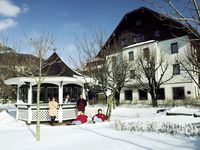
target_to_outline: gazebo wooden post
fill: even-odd
[[[63,84],[61,83],[63,83],[61,80],[59,87],[59,99],[58,100],[59,104],[58,115],[58,119],[59,123],[62,123],[63,121],[63,107],[62,109],[63,105]]]
[[[81,87],[83,87],[82,94],[84,99],[86,99],[86,92],[84,86]]]
[[[18,84],[17,89],[17,103],[18,105],[19,103],[19,88],[20,86]],[[20,119],[19,118],[19,111],[17,107],[19,106],[17,105],[16,106],[17,110],[16,108],[16,120]]]

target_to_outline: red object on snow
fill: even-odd
[[[86,123],[87,122],[87,118],[89,118],[85,115],[81,114],[80,116],[79,114],[75,120],[77,121],[81,121],[82,123]]]
[[[97,114],[91,119],[93,120],[95,116],[99,118],[103,121],[107,120],[107,116],[103,114]]]

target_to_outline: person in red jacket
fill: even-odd
[[[84,114],[83,110],[81,113],[80,111],[80,113],[76,118],[71,124],[73,125],[77,125],[82,124],[87,122],[87,120],[88,116]]]
[[[79,112],[82,111],[84,112],[85,110],[85,108],[87,104],[86,100],[84,99],[82,94],[81,94],[79,99],[77,101],[77,108]]]
[[[94,123],[98,122],[102,122],[107,120],[107,116],[106,115],[102,113],[102,109],[98,109],[98,113],[97,114],[93,116],[92,120]]]

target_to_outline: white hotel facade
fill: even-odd
[[[188,73],[181,68],[180,64],[178,64],[176,60],[179,59],[187,59],[185,55],[187,51],[191,46],[187,36],[183,36],[181,37],[180,37],[159,41],[152,40],[134,44],[129,46],[125,47],[123,51],[123,56],[128,59],[128,60],[130,64],[134,64],[137,58],[137,56],[144,52],[143,50],[145,49],[151,51],[149,52],[154,51],[154,54],[158,55],[157,59],[158,63],[159,61],[160,57],[164,56],[165,57],[165,61],[169,64],[169,69],[168,67],[166,74],[165,72],[164,78],[169,78],[169,76],[173,75],[172,79],[162,85],[161,84],[160,91],[161,91],[160,95],[160,99],[164,100],[171,99],[171,100],[180,99],[195,98],[199,96],[199,90],[197,86],[193,80],[191,78]],[[128,80],[128,81],[122,89],[120,95],[120,100],[151,100],[151,96],[143,90],[141,90],[135,86],[133,85],[137,83],[135,78]],[[161,71],[158,70],[156,76],[159,78]],[[198,80],[198,75],[194,74],[193,73],[193,77],[197,80]],[[130,70],[130,75],[131,73],[131,68]]]

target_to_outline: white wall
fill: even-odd
[[[176,84],[166,84],[162,86],[161,87],[161,88],[165,88],[165,98],[168,99],[173,99],[173,92],[172,88],[177,87],[184,87],[185,97],[188,98],[186,97],[194,98],[199,95],[198,94],[197,88],[194,88],[197,86],[193,83],[178,83]],[[187,91],[191,91],[191,94],[187,94]]]
[[[176,60],[179,59],[185,59],[182,57],[185,57],[185,53],[188,49],[190,45],[189,46],[188,38],[187,36],[183,36],[181,37],[175,38],[158,42],[158,45],[159,51],[163,52],[165,57],[167,58],[165,62],[170,64],[170,68],[167,71],[165,75],[165,79],[169,78],[172,75],[173,71],[173,64],[177,64]],[[186,71],[181,70],[181,71],[180,75],[176,75],[167,83],[173,83],[188,82],[192,82],[192,80],[189,76]],[[178,53],[172,54],[171,53],[171,44],[177,42],[178,44]]]
[[[143,44],[136,44],[128,47],[124,49],[123,54],[128,60],[128,56],[129,52],[133,51],[134,53],[134,61],[129,62],[131,63],[129,64],[134,65],[134,62],[139,54],[143,53],[143,48],[144,48],[148,47],[150,51],[154,49],[159,57],[161,53],[166,59],[166,64],[169,63],[169,67],[163,79],[167,79],[172,75],[173,71],[173,64],[177,64],[175,60],[179,59],[180,57],[184,60],[185,53],[190,47],[187,36],[183,36],[181,37],[175,38],[158,42],[154,41],[146,42],[141,43]],[[185,96],[193,98],[197,96],[198,92],[196,85],[194,83],[187,73],[181,70],[180,75],[176,75],[169,81],[163,85],[162,84],[161,88],[165,88],[165,95],[166,99],[173,99],[173,95],[172,88],[175,87],[184,87],[185,92]],[[171,43],[175,43],[177,42],[178,44],[178,53],[172,54],[171,53]],[[139,99],[138,89],[134,88],[132,88],[132,92],[133,100],[135,99]],[[123,88],[121,92],[120,100],[124,100],[125,99],[124,90],[128,90],[128,88]],[[133,85],[137,82],[133,79],[126,84],[129,85]],[[190,95],[187,94],[187,91],[191,91]],[[160,71],[159,70],[157,76],[159,76],[159,72],[162,72]],[[157,61],[159,61],[159,58],[157,58]]]

